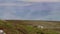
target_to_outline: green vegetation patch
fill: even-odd
[[[60,34],[60,33],[57,32],[53,30],[47,29],[47,30],[35,27],[31,25],[22,25],[18,23],[16,24],[10,23],[12,22],[4,21],[0,20],[0,28],[2,28],[7,34],[23,34],[21,33],[26,34]],[[8,33],[8,32],[9,32],[10,33]]]

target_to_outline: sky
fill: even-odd
[[[24,0],[22,1],[34,2],[59,2],[60,0]]]
[[[48,1],[48,0],[43,0],[41,1],[41,0],[10,0],[10,1],[6,0],[5,1],[4,0],[0,0],[0,19],[3,19],[4,20],[4,19],[8,19],[8,20],[13,19],[13,20],[57,20],[57,21],[60,21],[60,2],[54,2],[54,1],[59,1],[59,0],[50,0]],[[47,3],[46,2],[42,2],[42,1],[47,1]],[[49,2],[49,1],[53,1],[53,2]],[[31,4],[30,2],[32,2]],[[36,3],[35,3],[36,2]],[[40,3],[41,2],[41,3]]]

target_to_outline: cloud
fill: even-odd
[[[10,7],[5,7],[1,6],[0,9],[1,9],[0,12],[0,19],[19,19],[21,18],[15,15],[16,11],[12,10],[14,9]]]
[[[32,4],[29,3],[0,3],[0,6],[28,6]]]
[[[34,2],[60,2],[60,0],[25,0],[23,1]]]
[[[33,4],[25,6],[0,6],[0,19],[18,19],[19,20],[20,19],[21,20],[23,19],[28,20],[26,19],[31,20],[60,20],[60,3],[49,3],[51,4],[47,3],[33,3]],[[7,3],[7,5],[8,5],[8,4]],[[24,5],[25,5],[25,4],[24,3]]]
[[[38,3],[36,6],[36,4],[30,7],[31,11],[28,13],[26,19],[35,20],[60,20],[60,15],[59,17],[60,13],[60,4],[58,3],[50,3],[52,4],[47,3],[44,7],[43,4],[39,5]],[[37,8],[37,9],[36,10],[36,8]],[[45,9],[44,10],[44,8],[45,8]],[[41,9],[41,10],[40,11],[40,9]]]

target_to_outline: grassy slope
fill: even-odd
[[[48,34],[60,34],[59,31],[60,33],[60,29],[54,29],[56,28],[48,29],[50,28],[45,29],[41,29],[33,26],[34,25],[39,25],[48,26],[46,25],[50,26],[54,26],[55,27],[60,26],[60,23],[58,22],[52,21],[54,22],[50,21],[29,21],[25,20],[27,21],[21,20],[0,20],[0,29],[2,29],[8,34],[23,34],[21,33],[26,34],[38,34],[36,33],[41,34],[41,33]],[[31,27],[31,25],[32,25],[32,26]],[[56,32],[56,30],[57,30],[57,31]]]

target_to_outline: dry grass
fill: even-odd
[[[57,28],[45,28],[43,29],[35,27],[35,26],[40,25],[42,25],[46,27],[46,26],[49,27],[51,26],[54,27],[60,26],[60,25],[59,21],[54,22],[56,21],[37,21],[31,20],[33,21],[23,20],[0,20],[0,29],[2,29],[8,34],[60,34],[59,31],[60,33],[60,27],[59,29]]]

